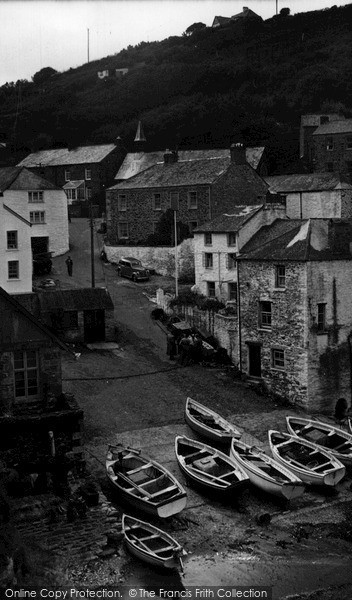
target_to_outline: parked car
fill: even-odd
[[[133,281],[145,280],[149,280],[150,274],[149,270],[145,268],[139,260],[132,257],[124,257],[119,260],[117,267],[117,271],[120,276],[129,278]]]
[[[38,276],[47,274],[51,273],[52,266],[51,253],[43,253],[39,254],[33,255],[33,275]]]

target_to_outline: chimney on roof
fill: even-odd
[[[231,144],[230,151],[231,159],[231,163],[233,163],[239,165],[247,164],[246,155],[246,150],[245,146],[241,143],[233,143],[235,144]]]
[[[176,151],[172,151],[168,149],[167,149],[164,154],[164,164],[172,164],[176,163],[178,159],[178,155]]]
[[[248,7],[243,7],[243,12],[244,12],[248,11]]]

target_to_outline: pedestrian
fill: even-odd
[[[70,256],[68,256],[68,257],[65,262],[66,262],[68,274],[70,276],[72,276],[73,268],[73,262]]]
[[[174,335],[173,336],[170,332],[167,336],[167,354],[169,355],[169,359],[171,360],[175,360],[176,350],[176,343]]]
[[[180,364],[184,366],[187,366],[189,362],[189,353],[190,345],[189,340],[187,336],[183,335],[183,336],[180,341],[179,345],[180,359]]]
[[[334,416],[336,423],[340,425],[341,426],[346,423],[347,418],[350,413],[350,412],[347,401],[345,398],[339,398],[337,402],[336,401]]]

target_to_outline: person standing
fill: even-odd
[[[176,350],[176,343],[174,335],[173,336],[170,332],[167,336],[167,354],[169,355],[169,359],[171,360],[175,360]]]
[[[72,276],[73,270],[73,262],[70,256],[68,256],[68,257],[65,262],[66,262],[68,275],[71,276]]]

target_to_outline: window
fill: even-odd
[[[352,150],[352,138],[350,135],[348,138],[347,136],[346,143],[346,149],[348,150]]]
[[[161,210],[161,194],[159,193],[155,193],[153,197],[153,206],[154,210]]]
[[[272,349],[272,368],[283,370],[285,369],[285,355],[284,350],[278,349]]]
[[[121,211],[126,211],[127,209],[127,202],[126,195],[122,194],[119,194],[118,197],[118,210]]]
[[[197,229],[198,225],[198,222],[196,221],[190,221],[188,224],[190,234],[194,235],[193,234],[194,230]]]
[[[228,300],[237,300],[237,283],[235,282],[229,282],[228,285]]]
[[[232,232],[228,233],[228,246],[236,246],[236,233]]]
[[[42,191],[29,191],[28,194],[28,202],[31,203],[40,203],[44,202],[44,192]]]
[[[334,170],[334,163],[332,162],[328,162],[326,165],[326,170],[329,172],[333,172]]]
[[[30,214],[30,222],[34,224],[41,224],[45,223],[45,212],[43,211],[31,211]]]
[[[208,297],[215,297],[215,282],[207,282],[207,293]]]
[[[38,381],[38,359],[37,352],[32,350],[33,351],[18,351],[14,352],[14,368],[15,390],[15,398],[21,398],[34,397],[38,395],[39,388]]]
[[[189,191],[188,194],[188,208],[191,209],[196,209],[198,208],[197,191]]]
[[[7,231],[7,249],[9,250],[18,249],[18,232],[16,231]]]
[[[65,170],[64,177],[65,177],[65,181],[70,181],[71,179],[71,174],[70,170]]]
[[[179,208],[179,193],[177,192],[170,192],[169,201],[170,199],[170,208],[173,210],[178,210]]]
[[[332,138],[328,138],[327,141],[326,149],[330,151],[332,151],[334,148],[334,142]]]
[[[271,329],[272,313],[272,303],[268,301],[263,301],[259,303],[259,327],[263,329]]]
[[[213,268],[213,254],[211,253],[204,253],[204,267],[208,269]]]
[[[228,253],[230,254],[227,254],[227,267],[228,269],[232,269],[236,268],[236,254],[232,253]]]
[[[68,189],[66,190],[67,198],[72,200],[76,200],[76,189]]]
[[[85,180],[91,180],[91,170],[90,168],[86,168],[85,171]]]
[[[87,187],[86,190],[86,199],[89,200],[92,198],[92,189],[89,187]]]
[[[325,332],[326,330],[326,303],[318,303],[317,306],[317,331],[320,332]]]
[[[19,261],[9,261],[8,264],[8,279],[19,279]]]
[[[285,278],[286,280],[285,266],[281,265],[277,265],[279,266],[276,266],[275,280],[275,284],[276,288],[285,288],[286,284]]]
[[[126,239],[129,237],[128,224],[127,222],[120,222],[118,225],[118,237],[121,239]]]
[[[206,232],[204,235],[204,244],[207,245],[212,245],[212,233],[210,232]]]

